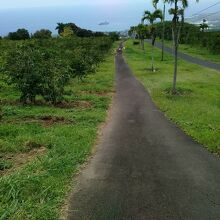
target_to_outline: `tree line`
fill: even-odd
[[[203,47],[210,51],[211,53],[215,54],[219,54],[220,52],[220,32],[218,31],[214,31],[208,30],[208,26],[207,24],[203,24],[203,22],[198,26],[196,25],[184,22],[181,33],[180,32],[179,43],[182,44],[190,44],[188,45]],[[165,40],[172,40],[172,22],[170,21],[166,21],[165,24],[165,30],[164,32],[165,36]],[[157,35],[161,40],[162,38],[162,31],[163,25],[160,23],[156,23],[158,24],[155,24],[157,31]]]
[[[57,25],[56,29],[58,33],[58,36],[65,37],[75,36],[80,37],[101,37],[106,36],[106,34],[102,32],[96,32],[78,27],[76,24],[72,23],[57,23]],[[14,40],[25,40],[33,38],[36,39],[48,39],[53,37],[52,34],[51,30],[45,29],[38,30],[34,33],[32,34],[31,35],[27,29],[21,28],[14,32],[10,32],[5,38],[5,39]],[[118,33],[114,32],[109,32],[108,34],[113,40],[117,40],[120,38],[119,37]]]
[[[165,40],[173,40],[174,61],[175,59],[174,66],[173,79],[172,94],[176,94],[177,90],[176,86],[177,84],[178,62],[178,54],[179,44],[186,44],[195,45],[207,48],[210,52],[215,53],[220,53],[220,32],[213,32],[209,31],[209,26],[204,19],[199,26],[195,25],[185,22],[185,10],[189,5],[189,0],[161,0],[162,4],[163,2],[163,10],[157,8],[160,0],[156,0],[152,0],[152,4],[156,10],[152,11],[145,11],[142,17],[142,23],[136,26],[130,28],[129,35],[135,37],[139,39],[143,50],[144,48],[144,39],[149,38],[151,39],[152,50],[151,54],[152,58],[152,71],[155,72],[154,61],[154,48],[156,39],[159,38],[162,40],[162,48],[161,61],[165,60],[164,59],[164,48]],[[167,4],[169,7],[169,13],[172,17],[171,21],[165,21],[165,16]],[[147,25],[143,21],[148,21]],[[195,1],[199,2],[198,0]]]

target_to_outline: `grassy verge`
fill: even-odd
[[[40,104],[37,106],[25,106],[19,105],[16,101],[20,95],[11,87],[8,87],[0,80],[0,86],[1,113],[2,117],[0,125],[0,167],[3,172],[0,172],[0,219],[12,219],[16,220],[25,219],[31,219],[50,220],[59,218],[59,211],[70,188],[72,179],[80,167],[86,160],[96,139],[98,126],[105,120],[107,110],[111,100],[113,90],[114,68],[114,57],[111,51],[105,62],[101,64],[98,70],[94,75],[90,75],[84,82],[72,81],[71,85],[67,88],[66,97],[72,105],[68,106],[61,106],[53,107]]]
[[[220,63],[220,54],[214,54],[212,53],[207,49],[206,48],[195,45],[191,46],[193,45],[184,44],[180,44],[179,47],[179,51],[183,52],[184,53],[192,56],[195,57],[205,60],[217,63]],[[165,45],[171,47],[173,46],[173,42],[171,41],[165,41]]]
[[[156,60],[155,64],[158,69],[154,74],[149,70],[150,64],[150,49],[148,44],[146,44],[146,52],[144,52],[137,46],[133,46],[131,41],[127,41],[126,45],[126,49],[124,54],[127,62],[133,70],[136,76],[143,84],[147,88],[155,102],[159,107],[169,118],[177,124],[188,134],[200,143],[204,145],[211,151],[220,154],[220,98],[220,73],[216,71],[186,62],[181,60],[179,61],[178,80],[178,90],[180,91],[180,95],[176,96],[172,96],[168,92],[172,85],[173,61],[172,56],[166,54],[166,61],[161,62],[161,51],[158,49],[155,50],[155,54]]]

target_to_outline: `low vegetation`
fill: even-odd
[[[205,49],[209,53],[215,55],[220,53],[220,32],[218,31],[202,31],[200,27],[192,24],[186,23],[184,23],[179,40],[180,44],[185,44]],[[173,24],[169,21],[165,21],[165,40],[172,41],[172,28],[171,24]],[[162,32],[163,26],[161,23],[157,23],[159,24],[156,24],[158,32],[158,36],[162,39]]]
[[[53,38],[46,37],[40,38],[35,35],[35,39],[17,40],[2,39],[0,47],[2,52],[0,58],[1,69],[0,76],[0,203],[0,219],[58,219],[67,194],[70,189],[72,178],[77,172],[81,164],[85,162],[90,154],[97,135],[98,126],[105,120],[107,110],[111,100],[113,89],[114,57],[112,47],[113,42],[110,37],[104,36],[100,37],[80,38],[76,36],[72,36]],[[48,36],[51,34],[44,30],[37,34]]]
[[[146,51],[141,50],[139,46],[133,45],[131,40],[126,42],[125,58],[128,64],[130,65],[137,77],[149,91],[153,99],[158,106],[166,115],[169,118],[177,124],[188,134],[200,143],[207,147],[211,151],[220,154],[220,117],[219,119],[220,111],[219,99],[220,95],[220,81],[219,72],[180,60],[178,61],[179,65],[179,83],[177,87],[177,95],[171,95],[172,81],[173,59],[172,55],[165,54],[165,58],[164,62],[161,62],[161,51],[158,49],[155,50],[155,62],[158,67],[157,71],[153,73],[149,70],[151,53],[150,52],[150,44],[145,44]]]
[[[218,63],[220,63],[220,53],[216,54],[213,54],[211,51],[204,47],[194,44],[193,45],[189,44],[180,44],[179,47],[179,51],[185,53],[194,57],[196,57],[204,60],[213,62]],[[174,46],[173,45],[172,41],[165,41],[165,45],[170,47]]]
[[[91,73],[93,73],[98,65],[103,59],[104,54],[112,47],[112,41],[109,37],[83,38],[71,37],[73,38],[61,38],[46,40],[35,40],[11,42],[12,43],[11,47],[5,49],[5,55],[2,63],[5,80],[8,84],[14,85],[21,92],[20,100],[24,103],[35,103],[37,95],[41,97],[47,102],[50,102],[54,104],[64,99],[64,89],[69,83],[71,79],[77,77],[81,80]]]

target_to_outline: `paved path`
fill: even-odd
[[[219,158],[207,152],[203,147],[196,143],[168,120],[164,116],[154,105],[149,95],[144,88],[133,76],[130,69],[126,64],[120,52],[116,57],[117,91],[114,101],[111,119],[105,128],[99,145],[96,153],[87,166],[79,176],[78,183],[72,196],[70,201],[69,214],[68,219],[75,220],[185,220],[220,220],[220,162]]]
[[[201,59],[191,56],[181,52],[178,53],[179,58],[180,58],[189,62],[203,66],[209,68],[214,69],[220,71],[220,64],[215,63]],[[173,49],[169,47],[165,46],[164,50],[168,53],[173,55]],[[161,49],[162,48],[162,44],[160,42],[156,42],[155,45],[157,47]],[[149,40],[145,40],[149,43],[151,42]]]

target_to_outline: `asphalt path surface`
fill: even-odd
[[[172,123],[159,111],[152,101],[148,93],[144,88],[141,83],[136,80],[127,64],[126,64],[120,51],[119,51],[116,57],[116,72],[117,90],[109,120],[103,130],[103,134],[97,148],[96,152],[82,172],[79,176],[70,200],[68,215],[68,219],[73,220],[183,220],[220,220],[220,159],[216,156],[210,153],[202,146],[195,142]]]
[[[220,71],[220,64],[208,61],[198,58],[191,56],[181,52],[178,52],[178,57],[189,62],[203,66],[209,68],[214,69],[218,71]],[[173,49],[169,47],[165,46],[164,49],[165,52],[170,54],[173,55]],[[156,42],[155,45],[156,47],[160,49],[162,48],[162,44],[160,42]],[[146,40],[146,42],[150,43],[150,40]]]

